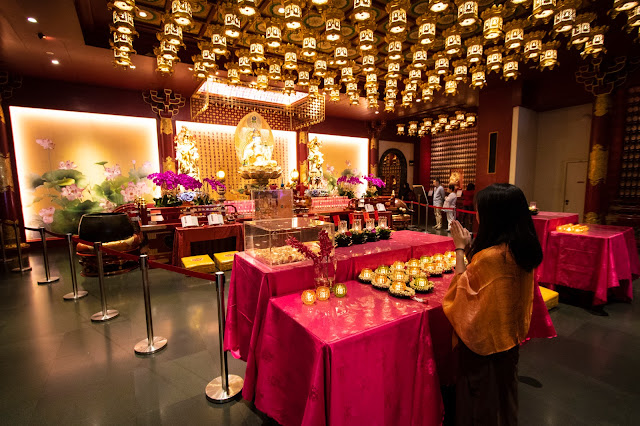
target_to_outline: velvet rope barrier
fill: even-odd
[[[451,208],[447,208],[439,206],[429,205],[411,201],[406,201],[406,203],[416,205],[418,205],[422,207],[428,207],[436,209],[445,210],[455,210],[460,213],[478,214],[477,213],[476,211],[472,211],[460,209]]]

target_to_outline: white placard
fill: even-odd
[[[365,203],[364,199],[359,199],[358,203],[358,207],[365,207]]]
[[[197,217],[189,215],[181,217],[182,228],[183,227],[187,227],[198,226],[198,221]]]
[[[212,213],[207,216],[209,225],[220,225],[224,224],[224,220],[222,215],[217,213]]]
[[[382,212],[386,211],[385,205],[383,203],[379,203],[375,206],[377,206],[377,210],[380,212]]]
[[[433,196],[433,190],[431,190],[428,192],[428,196]]]
[[[457,190],[456,195],[458,197],[462,197],[462,195],[463,191],[461,190]]]
[[[373,205],[369,204],[366,204],[365,207],[365,211],[370,212],[374,212],[374,208]]]

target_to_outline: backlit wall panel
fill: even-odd
[[[462,171],[462,189],[466,189],[467,183],[475,183],[476,179],[477,132],[476,128],[465,129],[449,132],[443,132],[432,136],[431,141],[431,179],[439,178],[445,188],[449,183],[452,171]]]
[[[107,179],[104,168],[119,166],[122,175],[127,176],[133,167],[139,168],[149,162],[148,172],[159,171],[156,119],[19,107],[11,106],[10,115],[14,141],[19,185],[26,226],[35,227],[43,224],[57,232],[63,231],[65,226],[73,228],[73,219],[64,224],[52,222],[49,213],[57,213],[55,217],[60,218],[60,212],[72,201],[93,201],[106,204],[93,188]],[[48,172],[56,172],[62,168],[73,167],[86,177],[78,183],[78,193],[63,193],[58,189],[41,186],[34,190],[32,183],[37,178]],[[149,194],[153,191],[155,185],[149,184],[146,189]],[[75,211],[68,212],[67,216],[82,213]],[[95,164],[99,162],[107,162],[104,166]]]

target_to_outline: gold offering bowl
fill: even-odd
[[[391,265],[391,269],[394,270],[404,270],[405,264],[404,266],[404,262],[399,261],[396,261]]]
[[[406,264],[407,269],[408,268],[413,267],[419,267],[420,265],[420,260],[418,259],[412,258],[414,259],[410,259]]]

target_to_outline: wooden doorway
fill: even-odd
[[[588,162],[586,161],[573,161],[566,163],[565,184],[564,192],[563,211],[564,212],[578,213],[581,221],[583,218],[586,189],[587,172]]]
[[[403,153],[397,149],[393,148],[385,151],[381,157],[379,163],[378,168],[380,175],[379,177],[386,183],[386,187],[381,190],[381,194],[386,196],[391,194],[394,190],[397,197],[400,192],[401,185],[407,181],[407,162]]]

